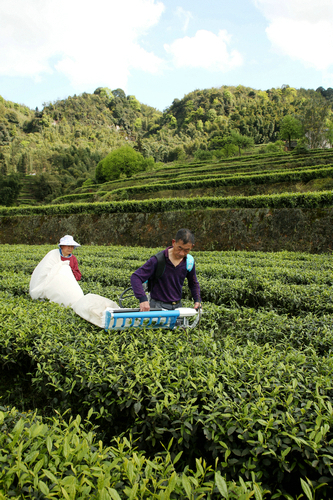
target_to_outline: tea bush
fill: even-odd
[[[85,203],[71,203],[55,205],[32,206],[20,207],[0,207],[0,216],[37,215],[90,214],[98,215],[106,213],[147,213],[170,212],[180,210],[190,210],[228,208],[312,208],[331,207],[333,204],[333,195],[331,190],[319,192],[293,193],[271,194],[273,195],[239,196],[220,197],[216,196],[211,197],[152,199],[140,201],[135,200],[107,202]]]
[[[318,487],[323,498],[330,498],[333,490],[333,386],[332,262],[330,256],[283,252],[274,254],[231,252],[196,252],[194,256],[204,301],[201,322],[195,330],[153,330],[135,329],[105,332],[75,315],[73,311],[45,301],[31,301],[28,291],[31,270],[53,246],[28,247],[3,245],[0,259],[1,279],[0,302],[0,363],[7,378],[23,377],[28,391],[25,407],[34,401],[43,418],[34,413],[15,417],[3,445],[0,493],[15,498],[56,497],[81,498],[88,489],[90,498],[169,498],[248,498],[264,498],[270,490],[270,498],[295,498],[303,492],[312,499]],[[83,277],[81,285],[85,293],[98,293],[117,301],[122,290],[129,285],[130,274],[158,249],[110,247],[82,247],[76,251]],[[2,400],[13,404],[15,396],[7,387],[2,389]],[[184,303],[190,306],[191,300],[184,286]],[[55,410],[67,415],[48,420]],[[56,446],[48,450],[48,432]],[[12,449],[18,452],[9,453],[6,444],[13,442]],[[90,425],[99,425],[92,433]]]
[[[86,419],[83,426],[80,416],[67,422],[62,418],[43,419],[34,413],[20,413],[15,409],[7,409],[2,407],[0,413],[0,458],[1,462],[0,483],[0,499],[4,500],[10,498],[14,500],[43,498],[66,499],[120,500],[122,498],[139,499],[202,498],[213,499],[221,496],[232,499],[247,499],[255,494],[257,498],[266,498],[266,493],[257,482],[240,480],[237,483],[225,480],[219,472],[208,466],[202,459],[198,459],[194,470],[187,468],[180,474],[175,471],[176,460],[172,460],[168,450],[162,455],[151,460],[147,459],[142,452],[138,452],[126,438],[115,439],[111,446],[107,447],[97,440],[94,430]]]

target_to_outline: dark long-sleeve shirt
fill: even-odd
[[[163,274],[154,286],[151,292],[151,299],[168,303],[180,301],[182,296],[182,289],[186,276],[188,279],[188,283],[194,302],[201,302],[200,295],[200,287],[196,275],[194,263],[192,270],[187,273],[186,264],[186,256],[176,267],[169,259],[168,254],[169,247],[165,251],[166,266]],[[154,275],[157,265],[157,258],[153,255],[146,263],[132,274],[131,279],[131,283],[135,297],[141,302],[148,300],[143,288],[142,284]]]
[[[61,260],[64,261],[68,261],[69,259],[69,264],[75,277],[77,281],[80,281],[82,276],[78,266],[78,262],[76,257],[72,254],[71,253],[70,257],[65,257],[61,255]]]

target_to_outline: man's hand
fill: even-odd
[[[141,302],[140,305],[140,312],[143,312],[150,311],[150,306],[148,301],[144,301],[146,302]]]
[[[201,303],[199,302],[195,302],[194,307],[197,311],[199,309],[201,308]]]

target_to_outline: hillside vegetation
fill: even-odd
[[[254,145],[262,151],[279,151],[283,149],[279,138],[296,139],[301,135],[294,122],[292,135],[288,134],[284,120],[287,116],[297,120],[302,127],[303,135],[307,130],[308,148],[320,147],[325,139],[327,146],[331,144],[332,89],[305,90],[286,87],[263,91],[241,86],[235,87],[223,86],[219,88],[199,90],[189,93],[182,99],[175,99],[169,107],[162,112],[139,102],[134,96],[127,95],[120,89],[97,88],[93,94],[86,93],[43,105],[43,110],[31,110],[25,106],[7,101],[0,97],[0,170],[2,187],[7,187],[6,178],[16,179],[21,188],[20,204],[44,203],[96,182],[95,174],[96,166],[111,152],[125,145],[131,146],[145,158],[150,158],[149,170],[159,170],[161,163],[174,162],[186,162],[196,160],[213,160],[237,155]],[[15,197],[5,202],[1,189],[1,204],[15,204]],[[27,179],[26,174],[34,179]],[[174,177],[178,175],[174,169]]]

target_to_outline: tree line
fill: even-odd
[[[32,110],[22,105],[4,100],[0,95],[0,187],[0,203],[9,202],[2,189],[8,190],[8,180],[23,184],[15,176],[33,174],[34,178],[29,184],[32,197],[38,202],[47,202],[58,196],[68,193],[87,183],[113,178],[116,173],[103,174],[100,165],[111,153],[127,145],[142,156],[140,168],[154,168],[154,164],[194,158],[201,159],[239,155],[245,150],[257,145],[264,151],[279,151],[285,147],[285,140],[290,148],[293,141],[298,140],[298,148],[303,149],[331,145],[333,141],[332,98],[333,90],[320,87],[316,90],[295,89],[286,85],[280,88],[263,91],[240,86],[236,87],[225,86],[191,92],[182,99],[175,99],[169,107],[162,112],[139,102],[133,95],[126,95],[122,89],[97,88],[93,94],[84,93],[51,103],[44,103],[42,110]],[[120,176],[133,175],[138,167],[118,169]],[[15,203],[15,195],[9,203]]]

